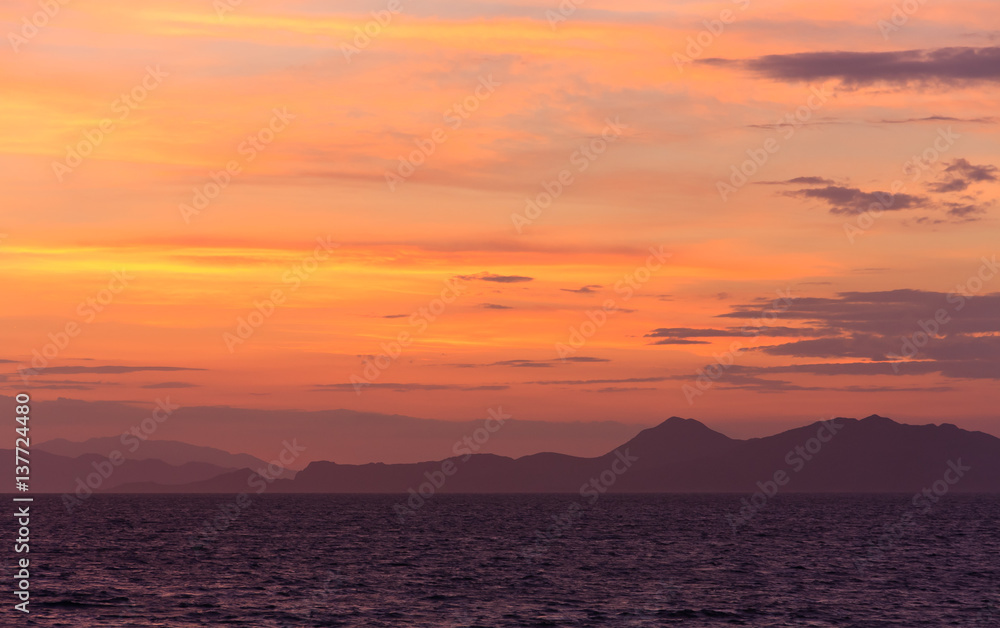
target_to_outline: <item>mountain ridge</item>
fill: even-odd
[[[642,431],[616,448],[600,456],[588,458],[552,452],[541,452],[518,457],[470,453],[416,463],[394,464],[381,463],[341,464],[334,461],[313,461],[291,478],[285,476],[263,483],[256,467],[228,468],[209,478],[201,467],[188,472],[197,476],[184,483],[156,477],[148,470],[131,479],[132,470],[124,467],[114,483],[102,488],[102,492],[175,493],[237,492],[316,493],[378,493],[405,494],[421,490],[431,493],[579,493],[589,482],[600,481],[607,492],[646,493],[744,493],[779,476],[787,480],[782,489],[789,492],[911,492],[933,484],[951,468],[970,468],[949,491],[1000,493],[1000,439],[984,432],[964,430],[950,423],[911,425],[875,414],[859,419],[840,417],[819,421],[764,437],[737,440],[715,431],[700,421],[673,416]],[[79,458],[74,469],[90,460]]]

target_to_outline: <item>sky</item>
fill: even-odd
[[[122,426],[100,421],[102,403],[125,404],[139,421],[163,398],[182,407],[246,409],[242,430],[271,434],[287,414],[340,410],[451,421],[477,420],[497,406],[520,421],[653,424],[673,415],[695,418],[734,436],[755,436],[833,416],[861,417],[876,413],[910,423],[946,422],[999,435],[1000,283],[997,253],[1000,20],[991,2],[920,3],[588,0],[452,3],[404,0],[325,3],[228,0],[40,3],[0,2],[5,48],[0,59],[0,180],[6,200],[0,218],[0,266],[7,294],[0,309],[0,393],[82,405],[81,421],[60,416],[58,437],[105,436]],[[169,432],[178,439],[226,446],[209,413]],[[266,451],[263,438],[239,441],[244,448]]]

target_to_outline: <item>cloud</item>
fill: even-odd
[[[893,194],[881,191],[865,192],[859,189],[836,185],[829,185],[819,188],[812,188],[785,192],[781,194],[788,196],[822,200],[828,204],[831,213],[845,215],[858,215],[867,212],[874,206],[882,210],[897,210],[910,209],[924,206],[928,202],[928,198],[903,193]]]
[[[958,158],[949,163],[944,169],[942,179],[929,185],[930,190],[940,193],[959,192],[965,191],[973,183],[998,180],[998,168],[992,165],[974,165],[964,158]]]
[[[654,345],[684,345],[707,344],[711,344],[707,341],[685,339],[683,338],[667,338],[651,343]]]
[[[514,359],[495,362],[488,366],[507,366],[519,368],[552,368],[555,364],[554,360],[539,361],[533,360],[522,360]]]
[[[94,382],[75,380],[49,380],[42,383],[36,383],[31,386],[32,389],[67,390],[95,390],[107,387],[120,385],[120,382],[114,382],[98,381]],[[23,383],[18,379],[17,384],[10,386],[5,386],[6,388],[23,389]],[[5,375],[3,381],[9,381]]]
[[[490,303],[483,303],[479,306],[486,309],[506,310],[514,308],[505,305]]]
[[[963,118],[940,115],[899,119],[882,119],[875,122],[879,124],[903,124],[914,123],[937,122],[974,123],[985,124],[996,124],[997,118],[993,117]]]
[[[817,176],[802,176],[782,181],[766,181],[756,182],[757,185],[823,185],[834,184],[835,182],[829,179]]]
[[[733,335],[729,330],[707,329],[683,328],[657,328],[644,336],[649,337],[676,338],[674,339],[697,337],[728,337]]]
[[[570,380],[543,380],[531,382],[526,382],[535,385],[574,385],[614,384],[627,383],[650,383],[667,381],[674,378],[663,376],[655,377],[608,379]]]
[[[201,371],[206,369],[182,367],[138,366],[98,366],[94,367],[80,366],[63,366],[61,367],[49,367],[42,369],[31,369],[36,375],[77,374],[95,373],[96,374],[121,374],[145,371]],[[27,372],[30,369],[22,369]]]
[[[796,328],[784,326],[767,327],[763,326],[752,327],[745,326],[741,328],[712,329],[678,328],[657,328],[643,337],[655,337],[665,339],[652,344],[708,344],[705,342],[685,341],[691,338],[763,336],[768,337],[779,337],[816,336],[824,332],[811,328]]]
[[[582,294],[590,294],[595,292],[603,286],[600,285],[586,285],[578,289],[567,289],[563,288],[562,291],[564,291]]]
[[[785,81],[800,81],[837,80],[848,86],[881,83],[899,85],[914,83],[943,84],[947,85],[960,83],[994,81],[1000,80],[1000,47],[950,47],[946,48],[880,52],[857,52],[835,51],[768,55],[742,61],[711,59],[704,62],[716,65],[738,65],[765,77]]]
[[[531,277],[512,275],[500,275],[484,272],[473,275],[459,275],[457,278],[468,281],[483,281],[499,283],[514,283],[529,282],[535,280]]]
[[[794,365],[768,368],[768,372],[809,373],[820,375],[921,374],[935,373],[954,378],[1000,378],[1000,312],[1000,292],[971,296],[919,290],[900,289],[889,291],[863,292],[843,292],[829,298],[801,298],[792,300],[778,315],[781,319],[808,323],[808,339],[757,347],[753,350],[769,355],[793,358],[817,358],[830,360],[861,359],[868,361],[832,364]],[[746,304],[718,316],[737,318],[757,318],[763,313],[757,304]]]
[[[993,206],[993,201],[984,204],[968,203],[946,203],[947,211],[948,215],[957,218],[971,220],[975,217],[986,213],[989,208]]]
[[[142,386],[140,388],[149,389],[174,389],[198,387],[198,385],[185,382],[161,382]]]
[[[610,359],[585,356],[571,356],[564,359],[532,360],[533,359],[512,359],[480,364],[467,363],[453,364],[448,366],[460,368],[472,368],[500,366],[518,368],[549,368],[561,365],[566,362],[577,363],[597,363],[610,362]]]
[[[510,389],[508,385],[489,385],[467,386],[448,384],[391,383],[374,383],[365,385],[364,389],[384,390],[390,392],[398,392],[402,393],[420,391],[439,391],[446,390],[467,392],[474,391],[494,391]],[[355,384],[326,384],[314,386],[311,392],[346,392],[355,393]]]
[[[759,349],[770,355],[776,355],[800,357],[843,357],[866,358],[874,361],[889,360],[889,355],[900,351],[900,342],[893,340],[886,336],[867,334],[856,334],[846,337],[831,337],[806,340],[764,347]]]

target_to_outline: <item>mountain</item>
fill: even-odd
[[[331,462],[313,462],[288,485],[293,492],[343,493],[350,492],[403,493],[429,483],[436,492],[458,493],[563,492],[754,492],[774,481],[783,492],[913,492],[945,482],[949,490],[959,492],[1000,492],[1000,439],[984,433],[961,430],[953,425],[906,425],[875,415],[860,420],[839,418],[802,427],[768,437],[743,440],[731,439],[694,420],[674,417],[644,431],[612,452],[596,458],[581,458],[549,453],[515,459],[490,455],[474,455],[409,465],[341,465]]]
[[[117,492],[118,487],[129,482],[157,482],[174,485],[186,485],[216,477],[230,470],[225,468],[204,462],[189,462],[178,465],[172,465],[160,460],[123,460],[116,466],[103,455],[88,454],[73,458],[53,454],[40,449],[31,451],[29,485],[32,493],[75,493],[83,484],[95,492]],[[13,470],[15,466],[15,455],[13,450],[0,450],[0,465]]]
[[[911,493],[922,490],[1000,493],[1000,439],[988,434],[963,430],[953,425],[907,425],[874,415],[861,420],[838,417],[765,437],[742,440],[729,438],[694,420],[674,417],[643,431],[614,450],[600,456],[587,458],[549,452],[514,458],[489,454],[473,454],[411,464],[342,464],[326,461],[313,462],[289,479],[285,473],[271,481],[261,477],[263,462],[253,457],[168,442],[159,449],[152,440],[143,445],[145,456],[160,452],[181,465],[172,465],[160,459],[125,460],[99,488],[97,492],[172,493],[396,493],[578,493],[592,496],[606,492],[645,493],[750,493],[777,488],[782,492]],[[106,444],[102,438],[85,443],[49,442],[32,453],[32,492],[69,492],[107,459],[102,455],[86,454],[75,457],[55,455],[50,450],[73,452]],[[206,462],[205,458],[229,464],[249,458],[252,464],[228,468]],[[13,466],[13,452],[0,450],[0,465]]]
[[[155,459],[176,466],[192,463],[203,463],[213,465],[227,470],[245,468],[264,469],[268,466],[267,462],[248,454],[235,454],[215,448],[192,445],[184,442],[165,440],[141,440],[130,436],[124,439],[117,437],[106,437],[94,438],[81,442],[75,442],[63,439],[55,439],[34,445],[34,451],[42,451],[71,458],[92,454],[108,457],[112,451],[119,451],[127,460],[142,460]],[[294,476],[294,471],[284,470],[279,477],[289,479]]]

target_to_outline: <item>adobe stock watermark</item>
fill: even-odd
[[[778,494],[782,487],[787,486],[792,480],[807,464],[813,460],[844,426],[832,418],[822,422],[817,430],[816,435],[786,452],[784,460],[790,470],[779,469],[768,479],[756,482],[758,490],[749,497],[740,498],[741,506],[737,514],[726,513],[725,517],[734,533],[744,526],[764,508],[768,502]]]
[[[528,560],[537,559],[544,555],[550,542],[560,537],[578,520],[582,517],[588,508],[593,506],[616,484],[618,479],[628,471],[639,460],[638,456],[631,455],[627,447],[624,451],[614,450],[614,458],[609,466],[598,474],[590,478],[580,486],[578,493],[581,499],[570,504],[562,513],[551,516],[553,523],[544,528],[535,530],[535,543],[521,550],[521,557]]]
[[[707,49],[722,35],[728,25],[733,24],[737,19],[738,15],[733,9],[725,8],[720,11],[716,19],[705,18],[702,22],[705,28],[700,31],[695,36],[687,38],[687,45],[684,50],[684,54],[675,51],[672,56],[675,66],[679,72],[683,72],[685,65],[690,64],[702,56]],[[744,11],[751,5],[751,0],[731,0],[733,4],[737,5],[739,11]]]
[[[240,518],[253,503],[253,495],[245,491],[237,494],[231,501],[219,505],[215,516],[202,522],[201,530],[191,533],[188,538],[189,547],[203,546],[209,542],[214,540]],[[246,484],[249,489],[254,489],[253,494],[259,495],[267,491],[280,476],[299,458],[306,448],[297,444],[297,438],[290,441],[282,441],[283,448],[272,461],[268,463],[267,467],[258,469],[248,476]]]
[[[95,295],[89,296],[79,303],[75,311],[80,320],[69,320],[61,330],[47,334],[49,341],[39,349],[33,349],[29,365],[19,364],[17,370],[26,385],[31,377],[43,370],[68,347],[72,339],[80,335],[85,325],[93,322],[101,312],[117,298],[136,277],[123,270],[112,271],[107,287],[100,290]]]
[[[14,52],[19,53],[22,47],[37,36],[50,22],[52,18],[56,17],[61,11],[63,7],[69,4],[71,0],[39,0],[37,4],[41,10],[35,12],[29,16],[22,17],[20,30],[8,32],[8,40]]]
[[[916,14],[923,5],[926,4],[927,0],[903,0],[902,2],[894,4],[891,14],[888,20],[884,19],[879,19],[876,24],[885,41],[889,41],[891,33],[899,31],[909,20],[912,16]]]
[[[223,169],[209,173],[207,182],[193,188],[193,194],[189,203],[179,203],[179,213],[187,225],[203,211],[228,187],[235,177],[243,172],[243,167],[253,161],[262,152],[275,141],[276,136],[287,128],[289,124],[296,116],[288,112],[286,108],[274,108],[269,122],[256,132],[245,137],[237,147],[237,153],[242,157],[242,161],[235,159],[228,161]]]
[[[455,278],[444,282],[445,287],[441,291],[438,296],[411,313],[407,319],[411,330],[400,331],[395,340],[379,343],[383,352],[363,361],[364,365],[360,373],[353,373],[348,380],[357,395],[361,396],[364,386],[372,384],[387,370],[391,367],[407,347],[447,310],[448,306],[456,301],[467,288],[467,284]]]
[[[574,168],[577,173],[583,173],[602,155],[606,152],[610,144],[616,142],[622,135],[622,130],[628,128],[617,116],[613,119],[607,118],[600,137],[593,138],[585,144],[579,146],[569,157],[569,165],[561,169],[555,178],[542,182],[543,191],[538,193],[534,198],[527,198],[524,213],[511,213],[511,220],[518,234],[522,234],[524,226],[531,224],[540,217],[543,211],[551,206],[575,180],[574,175]]]
[[[937,309],[931,317],[918,321],[919,329],[903,339],[899,353],[888,353],[894,373],[899,374],[899,364],[915,357],[917,353],[931,342],[944,337],[943,330],[952,319],[952,313],[958,313],[965,307],[967,300],[982,291],[985,285],[995,277],[1000,270],[995,255],[990,259],[984,256],[981,259],[982,263],[976,273],[968,278],[964,283],[956,285],[955,290],[947,295],[946,302],[952,305],[951,312],[943,307]]]
[[[727,201],[729,197],[747,184],[768,162],[772,156],[780,151],[783,143],[774,137],[765,139],[760,147],[747,149],[746,153],[749,158],[741,163],[731,165],[729,181],[717,180],[716,189],[723,201]],[[779,140],[786,141],[791,139],[798,129],[812,118],[813,114],[824,106],[831,94],[816,87],[812,87],[810,96],[806,99],[806,104],[782,116],[774,125],[776,130],[784,129]]]
[[[450,477],[454,476],[461,469],[461,464],[466,462],[476,453],[503,427],[505,422],[512,417],[502,411],[502,407],[488,409],[489,416],[483,421],[483,425],[453,444],[452,453],[457,458],[450,458],[441,462],[438,469],[424,473],[425,480],[415,489],[411,487],[407,492],[409,496],[405,504],[395,504],[393,508],[399,522],[404,523],[408,517],[416,512],[431,498],[444,487]]]
[[[237,317],[235,327],[232,332],[223,332],[222,339],[230,353],[234,353],[237,347],[247,341],[275,312],[278,308],[286,302],[288,295],[283,288],[274,288],[262,301],[254,300],[252,309],[244,316]],[[329,259],[331,252],[340,245],[332,242],[332,237],[328,236],[316,238],[318,243],[311,254],[302,258],[281,276],[282,285],[288,286],[288,293],[296,292],[306,280],[319,269],[321,263]]]
[[[855,558],[855,566],[862,573],[868,564],[884,557],[886,550],[890,549],[913,528],[917,527],[916,515],[928,515],[942,498],[972,470],[971,466],[963,465],[961,457],[956,460],[949,460],[942,477],[913,495],[910,504],[910,508],[901,515],[896,522],[884,525],[881,535],[866,544],[867,554]]]
[[[551,9],[546,10],[545,15],[551,30],[555,31],[559,23],[568,21],[568,20],[586,0],[561,0],[558,6],[558,12]]]
[[[243,4],[243,0],[213,0],[213,7],[219,20],[223,21],[226,15],[233,12]]]
[[[712,354],[715,363],[700,368],[695,371],[696,378],[694,386],[688,383],[683,384],[681,389],[689,406],[693,406],[696,398],[704,394],[734,365],[739,354],[744,351],[754,347],[746,345],[740,340],[734,340],[726,351],[720,354]],[[776,292],[778,296],[762,313],[760,318],[754,319],[742,329],[745,334],[754,338],[758,338],[766,328],[766,324],[776,321],[780,313],[785,312],[794,300],[789,288],[783,291],[779,289]]]
[[[621,301],[611,298],[605,299],[600,309],[585,311],[586,320],[569,328],[566,342],[555,342],[555,351],[558,357],[564,361],[582,348],[608,321],[610,316],[620,311],[620,306],[629,301],[640,288],[650,281],[656,271],[662,268],[672,254],[663,252],[663,244],[657,248],[649,247],[650,254],[644,264],[625,275],[613,285],[614,293],[621,296]]]
[[[102,145],[106,137],[117,129],[116,122],[122,122],[149,97],[150,93],[157,89],[169,74],[157,67],[147,66],[145,75],[137,84],[127,91],[122,93],[110,105],[111,112],[117,114],[117,119],[107,118],[101,119],[96,126],[82,131],[82,139],[75,144],[66,146],[66,153],[64,161],[52,161],[51,167],[58,182],[62,183],[65,177],[76,169]]]
[[[902,169],[904,176],[909,176],[911,184],[919,181],[928,170],[941,159],[944,153],[951,149],[962,136],[954,132],[950,126],[946,129],[939,129],[932,145],[927,147],[920,155],[915,155],[904,163]],[[895,195],[905,192],[908,184],[902,179],[896,179],[890,184],[890,194],[874,192],[877,202],[871,204],[867,210],[857,215],[853,223],[845,221],[843,228],[849,243],[854,244],[857,236],[861,235],[867,232],[883,214],[885,210],[892,208],[895,202]]]
[[[374,40],[381,36],[385,28],[389,26],[395,16],[402,12],[402,4],[400,0],[389,0],[385,9],[370,12],[372,18],[360,26],[354,26],[354,36],[350,43],[342,42],[340,46],[341,51],[346,61],[351,63],[352,57],[369,47]]]
[[[384,176],[388,189],[394,192],[398,186],[411,177],[435,152],[438,146],[446,142],[449,137],[449,129],[454,132],[489,98],[502,83],[494,80],[490,73],[486,77],[481,76],[472,94],[457,102],[443,112],[442,116],[444,125],[436,128],[425,138],[417,138],[413,141],[417,147],[407,155],[398,155],[398,163],[394,171],[385,170]]]

